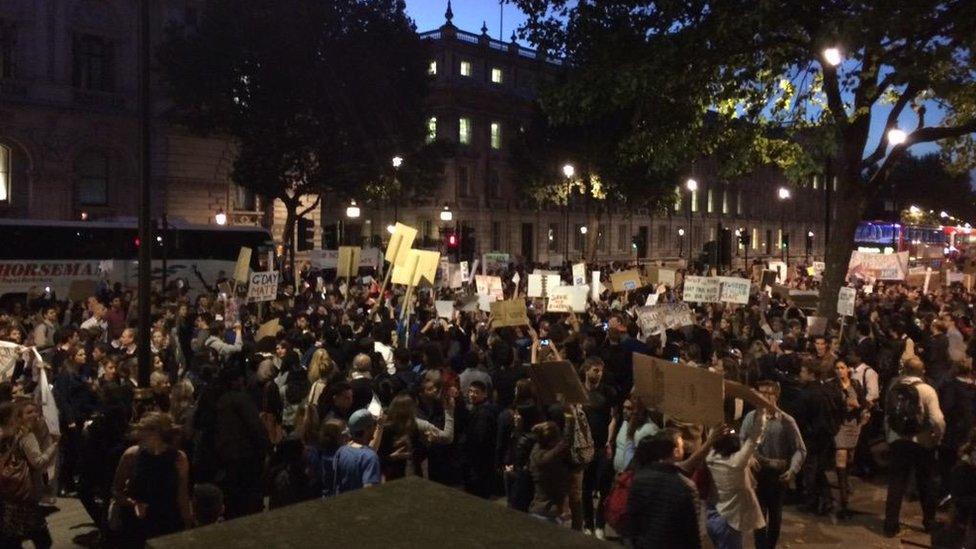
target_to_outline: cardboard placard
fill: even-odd
[[[601,282],[601,271],[592,271],[591,275],[590,294],[591,299],[595,302],[598,302],[603,289]]]
[[[581,262],[573,265],[572,270],[572,286],[584,286],[586,283],[586,264]]]
[[[255,341],[259,341],[266,337],[274,337],[283,329],[280,323],[279,319],[275,318],[266,322],[260,326],[255,335]]]
[[[717,425],[724,422],[724,380],[723,375],[700,368],[669,362],[639,353],[633,353],[634,377],[634,389],[637,395],[641,397],[646,405],[680,421],[709,425]]]
[[[721,284],[720,301],[728,303],[742,304],[743,305],[748,304],[751,291],[751,283],[748,279],[733,277],[717,277]]]
[[[385,260],[395,266],[401,266],[406,263],[409,257],[409,252],[418,233],[417,229],[397,222],[393,233],[390,238],[385,255]]]
[[[685,278],[684,286],[683,299],[685,302],[698,303],[715,303],[719,302],[721,290],[721,283],[717,277],[689,276]]]
[[[453,317],[454,307],[454,301],[450,300],[435,300],[435,307],[437,314],[438,318],[443,318],[450,319]]]
[[[789,301],[793,302],[796,307],[803,309],[817,309],[819,306],[819,292],[814,290],[790,290],[788,296]]]
[[[909,254],[907,251],[887,254],[853,251],[848,266],[848,275],[868,280],[904,280],[908,273]]]
[[[856,295],[856,290],[849,287],[842,287],[839,291],[838,296],[837,309],[837,313],[843,316],[854,316],[854,311]]]
[[[730,397],[737,398],[751,404],[758,409],[764,409],[773,412],[778,411],[777,407],[773,405],[757,391],[741,383],[725,379],[724,384],[725,396]]]
[[[478,310],[485,312],[491,312],[491,304],[495,301],[494,296],[490,295],[477,295],[477,302]]]
[[[277,271],[265,271],[252,273],[249,278],[249,282],[247,298],[249,302],[255,302],[272,301],[276,299],[280,276]]]
[[[544,274],[536,272],[528,276],[527,291],[527,297],[538,298],[548,297],[550,290],[562,285],[561,277],[557,274]]]
[[[586,313],[587,295],[590,292],[588,286],[560,286],[550,290],[547,308],[547,312],[558,312],[567,313],[571,312]]]
[[[637,319],[638,325],[645,336],[657,335],[666,330],[679,328],[695,324],[695,316],[687,303],[680,302],[678,303],[668,303],[647,307],[641,307],[637,309]]]
[[[89,297],[94,296],[97,290],[98,285],[98,281],[88,279],[90,280],[72,280],[69,286],[67,300],[74,302],[80,302],[84,301]]]
[[[812,316],[807,317],[806,335],[812,337],[821,336],[825,335],[827,328],[828,320],[826,317]]]
[[[492,316],[492,327],[525,326],[530,325],[527,315],[525,301],[522,299],[510,299],[512,300],[495,301],[490,304],[490,309]]]
[[[482,254],[482,270],[484,275],[489,271],[501,271],[507,269],[510,259],[510,255],[507,253],[486,253]]]
[[[358,247],[348,246],[340,246],[338,252],[337,277],[350,278],[355,277],[358,272],[362,250]]]
[[[786,263],[778,260],[768,261],[769,269],[776,273],[776,282],[780,284],[785,284],[788,277],[788,267]]]
[[[435,281],[439,265],[440,253],[436,251],[420,250],[409,250],[409,257],[405,263],[401,265],[395,265],[392,277],[392,283],[410,286],[418,286],[423,279],[433,285]]]
[[[538,395],[543,404],[551,404],[561,402],[572,404],[588,404],[588,396],[580,380],[579,376],[569,361],[553,361],[530,365],[530,375]]]
[[[617,272],[611,274],[611,287],[613,292],[618,293],[636,290],[644,285],[637,270],[632,269],[625,271]]]
[[[496,300],[500,300],[504,299],[504,292],[501,280],[498,276],[475,275],[476,287],[476,291],[478,295],[491,295]]]
[[[12,376],[18,359],[26,348],[15,343],[4,341],[0,341],[0,381],[6,380]]]
[[[470,274],[469,265],[467,261],[462,261],[458,264],[460,265],[460,269],[462,281],[464,283],[470,282]]]
[[[766,270],[762,270],[760,288],[763,289],[767,287],[772,287],[776,285],[777,281],[777,275],[776,271]]]
[[[249,282],[248,281],[249,268],[252,254],[252,249],[248,247],[241,247],[238,256],[235,266],[234,275],[234,280],[243,283]]]

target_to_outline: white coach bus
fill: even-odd
[[[119,283],[132,289],[137,286],[139,238],[135,222],[76,222],[0,219],[0,300],[5,300],[20,294],[54,293],[58,299],[66,299],[73,282],[80,281]],[[251,269],[258,270],[259,258],[265,258],[274,245],[271,234],[265,229],[258,227],[228,227],[171,223],[166,230],[154,229],[152,273],[154,284],[160,284],[165,256],[167,282],[180,280],[190,288],[203,288],[201,278],[208,284],[214,284],[220,272],[232,277],[240,247],[245,246],[253,249]]]

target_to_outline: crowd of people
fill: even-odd
[[[333,273],[305,271],[298,286],[282,284],[277,299],[260,307],[218,290],[195,293],[178,284],[152,295],[151,373],[139,372],[137,331],[131,292],[105,285],[84,302],[62,301],[51,295],[35,296],[0,312],[0,340],[35,348],[41,360],[20,359],[0,384],[0,493],[3,497],[1,547],[51,546],[46,517],[57,509],[57,497],[78,497],[97,529],[86,544],[137,548],[150,538],[316,498],[327,498],[408,476],[421,476],[483,498],[504,498],[510,508],[604,539],[612,535],[635,547],[700,547],[706,536],[719,548],[737,548],[750,536],[761,549],[778,546],[784,504],[798,502],[804,512],[845,520],[852,514],[850,475],[871,476],[886,468],[885,535],[898,535],[902,502],[913,478],[927,531],[971,543],[976,496],[976,443],[972,436],[976,397],[971,361],[976,351],[974,295],[957,284],[928,293],[897,283],[875,283],[870,294],[859,290],[855,315],[813,335],[805,312],[786,297],[768,295],[755,278],[749,305],[712,304],[694,306],[694,324],[646,334],[636,316],[651,292],[659,303],[681,301],[682,287],[649,286],[619,294],[606,290],[580,314],[547,313],[545,299],[527,299],[528,326],[495,327],[488,312],[461,307],[462,296],[476,290],[423,287],[408,294],[414,302],[403,316],[404,288],[382,289],[374,279],[335,280]],[[702,426],[666,416],[633,390],[634,352],[713,371],[756,390],[771,405],[760,407],[728,396],[724,426]],[[581,405],[550,399],[530,374],[531,363],[567,360],[577,372],[588,401]],[[523,295],[530,265],[511,265],[499,272],[507,296]],[[789,285],[815,289],[818,283],[801,268],[790,274]],[[439,317],[435,300],[457,299],[453,313]],[[949,524],[937,523],[937,508],[948,501],[953,511]],[[274,319],[281,331],[255,336]]]

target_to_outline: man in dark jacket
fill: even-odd
[[[698,502],[697,491],[693,483],[685,477],[675,462],[683,451],[679,443],[681,439],[666,431],[641,440],[635,454],[637,468],[627,501],[626,525],[621,533],[636,548],[680,547],[693,549],[701,547],[701,542],[698,518]]]
[[[829,512],[832,507],[832,498],[825,474],[828,467],[832,467],[834,456],[834,438],[839,426],[840,415],[845,408],[844,399],[821,380],[823,375],[819,361],[807,361],[801,366],[800,379],[804,384],[801,402],[796,420],[808,450],[807,457],[802,470],[803,482],[809,511],[821,515]]]
[[[494,460],[498,411],[488,400],[487,388],[482,381],[473,381],[468,388],[468,397],[470,408],[460,441],[462,456],[465,490],[469,493],[486,499],[491,496],[494,476]]]
[[[258,409],[253,400],[244,390],[244,371],[239,365],[227,366],[220,376],[228,390],[217,400],[215,445],[220,466],[224,473],[225,515],[228,519],[263,511],[262,475],[264,462],[271,445],[266,429],[260,419]]]

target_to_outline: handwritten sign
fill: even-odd
[[[395,265],[392,277],[393,283],[409,286],[418,286],[423,279],[432,284],[435,282],[439,265],[440,253],[436,251],[420,250],[409,250],[408,255],[409,257],[405,263],[401,265]]]
[[[589,289],[587,286],[561,286],[550,289],[547,308],[547,312],[586,312],[586,302]]]
[[[632,269],[611,274],[611,286],[613,291],[617,293],[633,291],[643,286],[639,272]]]
[[[854,316],[854,311],[856,295],[854,288],[846,287],[841,287],[838,294],[837,310],[838,314],[845,316]]]
[[[581,262],[574,264],[572,268],[573,286],[584,286],[586,283],[586,264]]]
[[[733,277],[717,277],[721,284],[720,301],[728,303],[743,304],[748,304],[751,290],[751,284],[748,279]]]
[[[533,273],[528,276],[527,293],[528,297],[537,298],[548,297],[551,290],[562,285],[561,277],[557,274],[551,274]]]
[[[276,298],[280,275],[277,271],[265,271],[261,272],[256,272],[250,275],[247,299],[251,302],[255,302],[272,301]]]
[[[903,252],[887,254],[853,251],[848,265],[848,275],[868,280],[904,280],[907,275],[909,258],[907,251]]]
[[[698,303],[715,303],[719,302],[721,293],[721,282],[715,277],[688,276],[685,280],[684,287],[683,300],[687,302]]]
[[[524,326],[529,325],[524,299],[511,299],[513,300],[495,301],[490,304],[490,309],[492,316],[492,326],[497,327]]]
[[[695,324],[695,316],[687,303],[666,303],[647,307],[641,307],[637,309],[637,323],[645,335],[657,335],[666,330],[679,328]]]

